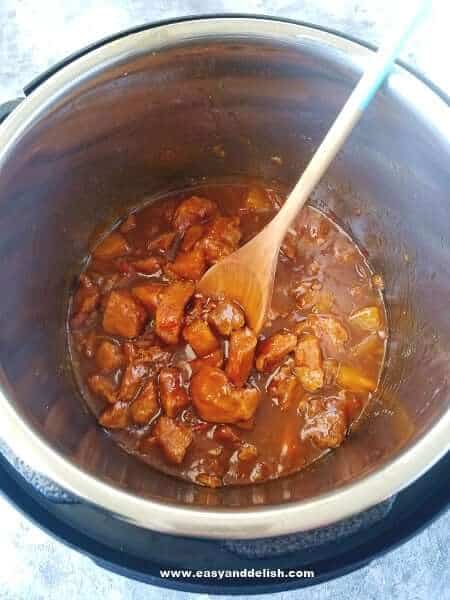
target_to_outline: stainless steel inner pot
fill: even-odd
[[[373,52],[335,35],[292,23],[246,18],[213,18],[166,24],[113,41],[71,63],[38,87],[0,127],[0,251],[3,292],[0,310],[0,358],[2,373],[0,434],[20,457],[75,494],[141,526],[165,532],[199,536],[253,538],[309,529],[340,520],[388,497],[418,477],[448,450],[450,435],[450,239],[450,134],[448,105],[421,82],[399,66],[383,87],[313,196],[312,203],[334,214],[367,251],[373,266],[385,275],[392,338],[382,390],[371,409],[372,414],[340,449],[301,474],[257,486],[209,490],[159,474],[117,448],[98,427],[82,403],[66,361],[65,315],[67,295],[87,247],[101,225],[108,226],[147,196],[207,178],[243,176],[293,184],[342,105]],[[224,156],[213,148],[221,145]]]

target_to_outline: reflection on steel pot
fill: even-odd
[[[145,197],[211,177],[257,177],[292,185],[350,92],[372,51],[334,35],[295,24],[262,19],[216,18],[166,24],[107,43],[64,67],[33,91],[0,127],[0,250],[4,291],[0,312],[1,412],[0,434],[19,456],[74,494],[139,525],[164,532],[222,538],[254,538],[299,531],[331,523],[384,500],[421,475],[445,453],[449,446],[450,354],[450,243],[449,234],[450,132],[447,104],[400,66],[396,68],[312,198],[312,203],[334,214],[368,252],[375,269],[384,273],[390,314],[391,344],[380,398],[375,399],[369,416],[339,450],[298,475],[261,485],[210,490],[157,473],[122,451],[99,429],[81,403],[66,360],[65,302],[88,243],[95,235],[94,223],[111,224]]]

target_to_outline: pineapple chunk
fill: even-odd
[[[355,392],[373,392],[377,386],[376,382],[371,378],[366,376],[356,369],[350,366],[344,365],[339,365],[336,377],[336,381],[338,385],[347,390]]]
[[[356,311],[351,314],[349,318],[350,323],[364,330],[373,332],[379,330],[382,325],[382,321],[380,311],[377,306],[369,306]]]

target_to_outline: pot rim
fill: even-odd
[[[215,509],[180,506],[137,496],[108,484],[85,472],[50,446],[43,437],[26,424],[8,397],[9,388],[6,377],[0,370],[0,405],[2,412],[0,435],[19,457],[31,466],[77,496],[139,526],[170,534],[221,539],[229,538],[252,539],[308,530],[333,523],[360,512],[390,497],[417,479],[443,456],[450,447],[450,409],[416,442],[378,470],[358,480],[316,497],[288,504],[248,509]],[[168,21],[106,43],[64,66],[36,88],[5,121],[0,128],[0,174],[5,158],[24,134],[39,118],[49,105],[83,80],[87,75],[108,67],[131,53],[135,54],[160,49],[196,35],[210,36],[227,34],[256,35],[279,41],[283,38],[291,42],[315,42],[342,54],[342,58],[359,66],[373,54],[373,50],[341,35],[296,22],[272,18],[229,15]],[[437,132],[450,140],[450,127],[444,126],[448,121],[448,106],[442,97],[402,67],[396,66],[387,85],[400,92],[400,84],[406,76],[408,84],[408,100],[428,114]]]

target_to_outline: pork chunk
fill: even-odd
[[[199,357],[206,356],[219,348],[219,342],[207,322],[200,319],[196,319],[184,327],[182,334],[186,342],[190,344],[195,353]]]
[[[232,253],[237,249],[241,238],[240,221],[239,217],[226,217],[220,216],[215,219],[207,226],[205,236],[197,243],[201,247],[204,253],[205,259],[208,265],[212,265]]]
[[[127,404],[122,402],[117,402],[112,406],[106,408],[101,415],[99,419],[99,424],[104,427],[110,429],[122,429],[126,428],[129,424],[129,408]]]
[[[157,393],[157,388],[154,379],[149,379],[143,387],[136,400],[131,404],[130,413],[133,422],[139,425],[145,425],[156,415],[159,410],[158,398]]]
[[[242,309],[234,302],[224,300],[219,302],[215,308],[209,313],[209,321],[222,336],[229,336],[234,331],[242,328],[245,323],[245,318]]]
[[[97,375],[91,375],[88,379],[88,385],[92,392],[97,395],[101,397],[111,404],[114,404],[117,400],[117,391],[111,380],[104,376],[96,374]]]
[[[119,345],[107,340],[103,340],[99,345],[95,354],[95,360],[98,367],[105,372],[111,372],[123,365],[124,357],[121,348]]]
[[[172,223],[174,228],[178,231],[183,232],[196,223],[200,223],[212,217],[216,213],[217,209],[216,203],[206,198],[196,196],[192,196],[182,202],[177,208],[174,215]]]
[[[302,401],[299,406],[299,411],[304,417],[305,421],[304,426],[301,431],[301,436],[303,440],[310,439],[317,447],[322,449],[335,448],[341,445],[346,435],[348,426],[347,419],[345,412],[339,404],[334,400],[319,398],[313,398],[313,399]]]
[[[177,256],[174,262],[167,264],[165,271],[168,275],[191,280],[196,281],[200,279],[206,270],[206,264],[203,250],[199,246],[187,252],[180,252]]]
[[[192,282],[187,282],[179,281],[171,284],[161,293],[156,311],[155,330],[158,336],[164,341],[169,344],[175,344],[178,342],[184,319],[184,308],[194,293],[195,287]]]
[[[158,420],[152,432],[161,448],[167,460],[172,463],[177,464],[181,464],[193,439],[193,435],[191,429],[165,416],[161,416]]]
[[[232,386],[227,376],[222,370],[211,367],[204,367],[193,376],[191,382],[191,393],[193,405],[201,418],[206,421],[216,423],[235,423],[251,419],[255,413],[260,399],[260,392],[253,388],[237,389]]]
[[[259,344],[257,352],[256,365],[257,370],[261,372],[270,372],[276,367],[281,364],[286,357],[294,350],[297,344],[297,336],[288,332],[275,333],[275,334],[264,340]]]
[[[115,258],[126,255],[131,250],[125,238],[121,233],[113,232],[108,236],[94,249],[93,254],[94,258],[105,260],[109,260]]]
[[[229,355],[226,366],[226,374],[233,384],[239,387],[243,386],[249,377],[252,367],[257,343],[257,339],[253,332],[248,328],[244,328],[237,331],[232,332],[230,339]]]
[[[209,366],[219,368],[223,366],[224,355],[222,350],[218,349],[211,353],[204,356],[205,357],[195,359],[189,362],[193,374],[197,373],[201,368],[205,366]]]
[[[183,386],[181,371],[177,368],[171,367],[161,369],[159,376],[159,387],[161,404],[164,412],[167,416],[172,418],[176,417],[180,410],[189,404],[189,398],[187,393]]]
[[[113,290],[109,295],[107,300],[103,317],[103,327],[106,332],[112,335],[118,335],[130,338],[138,336],[142,331],[147,318],[147,314],[145,310],[133,297],[127,290]]]
[[[164,284],[154,283],[145,284],[134,286],[131,290],[132,295],[137,299],[143,304],[150,314],[154,314],[156,310],[159,300],[160,295],[166,287]]]

